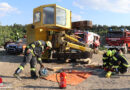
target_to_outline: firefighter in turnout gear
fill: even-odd
[[[52,47],[52,45],[50,41],[45,42],[41,40],[37,40],[39,41],[36,41],[32,43],[27,46],[24,53],[24,57],[23,61],[20,65],[16,70],[14,74],[14,76],[20,79],[19,75],[22,71],[23,69],[24,71],[24,66],[28,63],[30,63],[30,68],[31,76],[33,79],[37,79],[38,77],[36,74],[36,66],[37,60],[40,65],[40,67],[44,67],[44,64],[43,66],[41,56],[45,49],[51,49]]]
[[[106,76],[108,79],[111,75],[113,70],[113,62],[114,64],[112,57],[113,59],[113,54],[111,50],[108,50],[103,56],[103,60],[102,58],[103,62],[103,67],[106,72]]]
[[[107,52],[103,54],[103,59],[102,57],[103,65],[104,70],[109,71],[110,70],[112,66],[111,59],[112,55],[112,52],[113,51],[109,50]]]
[[[112,50],[108,50],[103,56],[103,68],[107,71],[106,76],[107,78],[111,77],[112,74],[116,74],[121,73],[122,74],[126,72],[127,72],[127,70],[129,66],[128,62],[125,56],[117,51],[115,50],[110,51]]]
[[[127,72],[127,70],[129,66],[129,64],[126,58],[123,54],[121,54],[118,52],[114,50],[112,50],[113,54],[113,58],[112,56],[113,62],[113,68],[116,73],[118,73],[125,74],[123,73]]]

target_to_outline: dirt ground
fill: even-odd
[[[30,76],[30,68],[29,64],[26,65],[24,70],[21,74],[22,79],[21,81],[13,77],[13,74],[14,72],[21,62],[23,58],[23,56],[21,55],[5,55],[5,53],[4,52],[0,52],[0,75],[2,78],[4,83],[7,83],[7,85],[11,85],[7,88],[0,88],[0,90],[59,90],[58,84],[55,82],[49,81],[42,79],[32,80],[34,79],[29,78]],[[124,90],[130,90],[130,74],[129,70],[126,74],[122,75],[114,76],[110,78],[105,78],[104,75],[104,71],[101,69],[95,68],[87,71],[92,71],[95,73],[93,74],[81,83],[75,86],[67,85],[67,86],[66,90],[109,90],[115,90],[119,89]],[[44,65],[47,67],[65,67],[71,68],[75,66],[75,63],[63,63],[59,64],[55,63],[45,63]],[[94,54],[92,59],[92,63],[100,64],[102,63],[101,58],[102,60],[102,55],[98,54]],[[82,65],[78,67],[81,69],[87,70],[87,68]],[[129,62],[130,62],[130,54],[126,54],[126,56]],[[37,65],[37,70],[39,69],[39,65]],[[0,50],[1,51],[3,51],[2,47]],[[50,73],[52,73],[51,71]],[[9,89],[10,88],[12,89]]]

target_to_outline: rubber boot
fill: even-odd
[[[39,77],[37,76],[35,71],[31,71],[31,78],[33,79],[37,79]]]
[[[21,79],[19,75],[22,71],[23,70],[19,68],[17,69],[16,70],[14,74],[14,77],[18,78],[20,81]]]

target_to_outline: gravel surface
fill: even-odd
[[[4,85],[9,87],[5,88],[1,88],[0,86],[0,90],[59,90],[58,84],[55,82],[48,81],[43,79],[40,79],[34,80],[30,78],[30,66],[28,63],[25,67],[24,71],[20,74],[22,78],[22,80],[21,81],[13,77],[13,74],[16,69],[22,61],[23,57],[23,55],[5,55],[5,54],[3,50],[4,49],[0,49],[0,75],[2,78],[4,83],[7,83]],[[91,71],[94,73],[84,81],[76,86],[67,85],[67,86],[66,90],[109,90],[115,90],[119,89],[124,90],[130,90],[130,74],[129,70],[126,74],[122,75],[113,76],[110,78],[106,78],[104,77],[105,73],[102,69],[97,68],[93,69],[94,68],[89,69],[84,65],[80,64],[82,65],[75,66],[82,70]],[[44,63],[46,67],[52,68],[53,67],[73,68],[75,65],[75,63]],[[102,60],[102,55],[98,54],[94,54],[92,60],[92,64],[99,64],[101,65],[102,63],[101,58]],[[126,56],[129,62],[130,62],[130,54],[126,54]],[[37,70],[39,70],[39,66],[37,63]],[[52,71],[48,73],[54,73]],[[7,89],[8,88],[10,89]]]

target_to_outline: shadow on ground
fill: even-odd
[[[13,76],[14,75],[10,76],[6,76],[0,75],[0,77],[5,78],[17,78]],[[30,79],[35,80],[30,77],[26,77],[28,76],[24,77],[26,76],[20,76],[21,79]],[[38,79],[38,78],[37,77],[37,79]]]
[[[130,90],[130,88],[121,88],[119,89],[92,89],[95,90]]]
[[[4,62],[17,63],[21,63],[23,59],[23,56],[18,55],[20,56],[14,55],[0,55],[0,62]]]
[[[16,78],[12,75],[13,76],[6,76],[0,75],[0,77],[5,78]]]
[[[2,50],[0,50],[0,62],[7,62],[14,63],[18,63],[22,62],[23,58],[23,55],[11,54],[7,54],[4,49]]]
[[[28,85],[23,87],[24,88],[28,88],[28,89],[32,88],[36,89],[35,88],[39,89],[37,88],[41,88],[46,89],[44,88],[53,89],[61,89],[58,87],[53,87],[41,86],[34,86]]]

